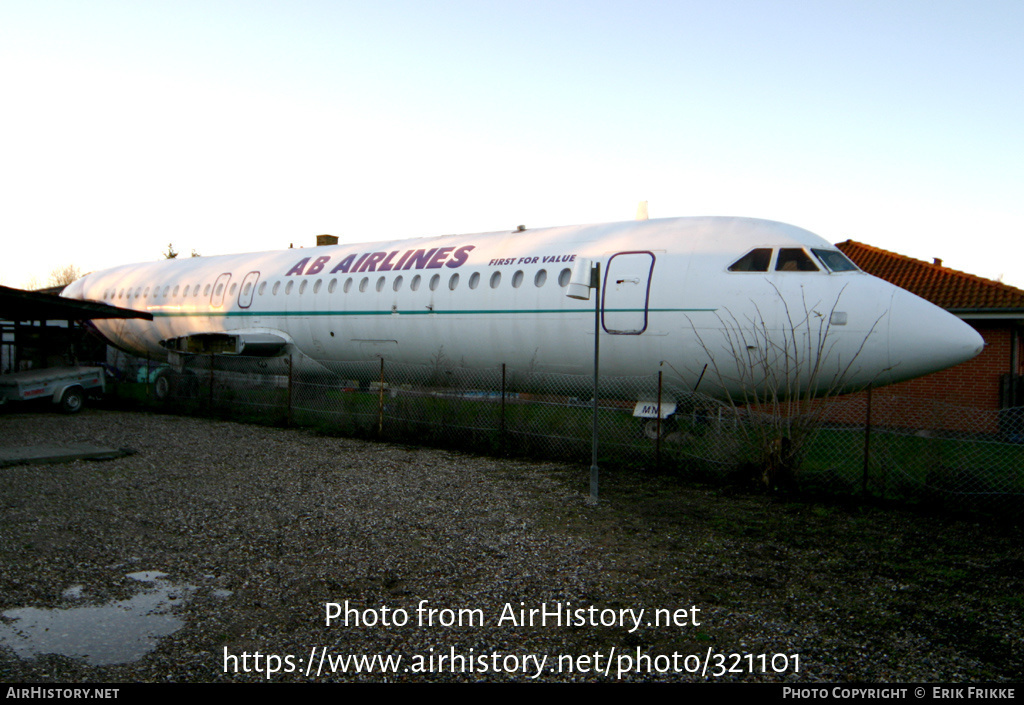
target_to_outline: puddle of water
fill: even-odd
[[[32,658],[41,654],[56,654],[83,659],[90,665],[99,666],[133,662],[156,648],[159,639],[179,630],[184,622],[172,614],[172,609],[183,604],[187,596],[197,588],[190,585],[176,585],[166,580],[166,574],[156,571],[145,571],[127,575],[145,586],[143,591],[131,598],[97,606],[86,606],[61,609],[17,608],[3,612],[0,622],[0,643],[12,649],[20,658]],[[63,593],[66,598],[75,599],[82,595],[82,586],[72,586]]]

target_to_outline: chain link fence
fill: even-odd
[[[599,381],[598,408],[599,464],[667,468],[686,476],[713,481],[758,479],[772,483],[761,470],[777,456],[786,454],[794,471],[790,479],[800,490],[834,494],[866,494],[891,500],[942,502],[956,508],[1018,514],[1024,497],[1024,409],[980,410],[890,396],[884,390],[815,402],[811,411],[795,406],[779,417],[694,394],[656,375],[637,377],[604,377]],[[257,423],[311,427],[322,433],[471,450],[484,453],[521,455],[590,463],[594,390],[591,379],[497,366],[487,370],[470,370],[441,360],[429,365],[400,364],[382,360],[366,363],[322,363],[300,356],[272,358],[190,354],[174,367],[118,354],[111,366],[121,383],[113,385],[116,396],[180,413],[210,415]],[[657,402],[677,404],[670,419],[634,417],[636,401]]]

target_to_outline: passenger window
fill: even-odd
[[[421,275],[415,275],[411,281],[410,285],[410,289],[415,292],[419,290],[421,279]]]
[[[729,271],[740,272],[767,272],[769,268],[772,252],[772,248],[758,248],[749,252],[734,263],[729,267]]]
[[[359,290],[361,293],[366,291],[368,287],[369,279],[368,277],[363,277],[359,284]]]
[[[450,290],[454,291],[457,288],[459,280],[460,279],[459,274],[456,273],[451,275],[448,286]]]
[[[776,271],[790,271],[813,272],[820,271],[805,251],[800,248],[781,248],[776,265]]]
[[[343,287],[343,293],[349,293],[351,289],[353,282],[353,278],[349,277],[351,278],[347,278]]]
[[[274,296],[278,295],[280,288],[281,283],[282,282],[278,281],[273,285],[272,292]]]
[[[265,293],[267,285],[267,281],[263,281],[260,285],[258,289],[258,294],[262,297]]]
[[[839,251],[816,249],[811,249],[814,254],[825,266],[829,270],[833,272],[859,271],[858,267],[841,252]]]
[[[379,277],[376,284],[376,290],[378,293],[383,291],[385,284],[385,277]]]
[[[203,295],[205,297],[209,296],[210,292],[211,286],[210,284],[207,284],[204,289]]]
[[[229,295],[233,297],[234,296],[237,289],[237,283],[233,283],[230,287]],[[165,289],[164,295],[166,295],[166,291]]]
[[[249,293],[251,289],[251,283],[246,283],[244,287],[243,288],[243,296],[248,296]]]
[[[170,290],[170,286],[169,285],[164,288],[162,296],[165,298],[168,296]]]
[[[492,275],[490,279],[490,287],[495,290],[500,284],[501,278],[501,274],[499,271],[495,271]]]
[[[429,284],[429,288],[431,291],[435,291],[439,284],[440,276],[436,274],[431,277]]]
[[[176,298],[178,296],[179,290],[179,286],[176,285],[172,293],[172,297]]]
[[[519,288],[522,283],[524,278],[524,274],[522,270],[518,270],[513,274],[512,284],[513,288]]]
[[[470,289],[475,289],[478,287],[480,279],[480,275],[478,272],[474,272],[471,276],[468,284]]]
[[[292,291],[294,283],[294,282],[295,281],[291,280],[286,284],[285,291],[285,295],[290,295]]]
[[[328,286],[328,293],[333,294],[336,290],[338,280],[336,278],[332,278]]]
[[[541,287],[545,284],[547,276],[546,270],[542,269],[536,273],[534,282],[536,287]]]
[[[143,296],[144,298],[148,298],[148,294],[150,289],[149,287],[146,287],[144,291]]]
[[[568,285],[571,278],[571,270],[567,268],[560,271],[558,279],[558,283],[560,287],[564,288]]]
[[[403,282],[403,276],[397,276],[393,284],[393,289],[396,293],[400,290]]]
[[[300,284],[299,290],[299,294],[302,295],[304,294],[306,290],[308,285],[308,281],[307,280],[303,280]]]
[[[320,290],[322,286],[322,281],[321,279],[317,279],[314,284],[313,289],[313,293],[315,294],[319,293]]]

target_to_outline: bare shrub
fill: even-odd
[[[776,288],[776,292],[783,307],[782,325],[773,330],[755,302],[753,315],[741,320],[729,310],[719,317],[725,335],[719,350],[713,350],[694,326],[700,345],[708,356],[710,369],[718,378],[724,399],[737,421],[736,427],[742,441],[736,461],[742,476],[770,489],[792,487],[812,438],[822,427],[828,399],[843,393],[861,390],[851,387],[851,370],[882,318],[876,319],[848,360],[842,360],[832,324],[843,290],[825,313],[819,302],[809,303],[803,290],[799,308],[794,309]],[[736,360],[735,370],[719,360]]]

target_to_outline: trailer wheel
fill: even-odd
[[[70,414],[79,412],[84,405],[84,393],[82,389],[77,387],[67,389],[62,396],[60,403],[62,412]]]

